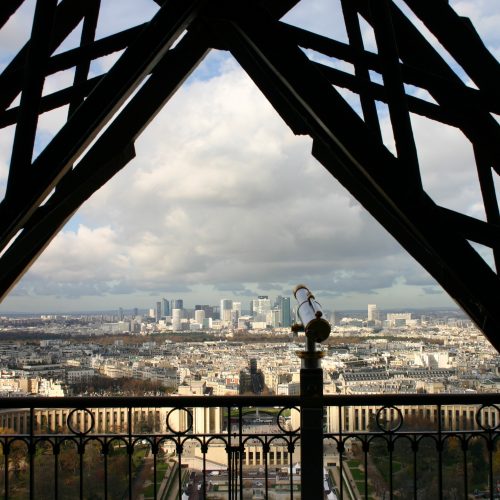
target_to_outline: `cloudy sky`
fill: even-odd
[[[0,306],[0,311],[35,312],[93,310],[140,307],[148,308],[161,298],[183,298],[188,307],[198,303],[216,304],[223,297],[242,301],[244,308],[255,295],[289,295],[296,283],[307,283],[327,309],[361,309],[374,302],[382,309],[413,307],[446,306],[454,304],[442,289],[310,155],[310,138],[294,136],[237,63],[225,53],[213,51],[136,142],[137,157],[82,207]],[[458,131],[413,116],[424,186],[437,203],[485,219],[473,164],[471,148]],[[305,0],[285,18],[289,22],[345,41],[345,32],[336,13],[338,1]],[[149,19],[157,9],[151,0],[104,0],[98,37]],[[451,1],[460,14],[471,17],[491,51],[498,57],[500,50],[500,9],[497,0]],[[23,42],[29,27],[30,2],[0,34],[0,67],[4,66]],[[43,115],[39,124],[37,149],[47,143],[65,118],[65,109]],[[0,130],[0,193],[3,197],[13,129]],[[46,91],[52,91],[71,81],[71,72],[54,74],[46,83]],[[389,120],[381,109],[386,145],[393,149]],[[93,64],[92,71],[97,74],[109,67],[113,58],[106,58]],[[374,44],[370,32],[366,30],[366,44]],[[113,14],[118,4],[121,16]]]

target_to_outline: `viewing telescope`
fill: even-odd
[[[310,341],[317,342],[321,342],[327,339],[331,331],[331,327],[328,321],[323,318],[323,313],[320,304],[316,301],[314,296],[310,290],[303,284],[299,284],[295,288],[293,292],[298,304],[297,315],[303,325],[306,336]]]

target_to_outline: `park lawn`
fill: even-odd
[[[389,459],[386,457],[380,457],[376,463],[377,468],[387,483],[389,482],[389,470],[390,472],[389,463]],[[392,460],[392,471],[393,475],[398,472],[403,468],[403,464],[396,460]]]
[[[145,500],[148,499],[153,499],[154,497],[154,491],[153,484],[148,485],[143,491],[144,497]],[[157,491],[159,491],[159,489],[161,482],[157,482]]]
[[[157,465],[157,492],[158,492],[161,484],[166,474],[169,466],[165,463],[161,463]],[[154,494],[153,481],[144,489],[144,495],[145,499],[149,498],[153,498]]]
[[[348,465],[351,469],[354,468],[358,468],[361,466],[361,462],[359,460],[355,459],[350,459],[346,461]]]
[[[142,462],[147,453],[148,449],[147,447],[138,447],[134,449],[133,458],[133,462],[136,467],[140,465]]]
[[[364,480],[362,481],[356,481],[356,485],[359,492],[362,498],[366,497],[365,496],[365,485]],[[368,496],[369,498],[373,498],[374,492],[373,488],[369,482],[368,485]]]
[[[363,481],[364,483],[364,472],[362,471],[358,468],[351,468],[350,470],[354,480],[357,482],[359,481]]]

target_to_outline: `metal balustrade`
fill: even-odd
[[[170,396],[125,398],[111,397],[89,398],[2,398],[0,414],[1,434],[0,490],[3,498],[52,498],[113,499],[118,498],[265,499],[308,498],[302,490],[300,409],[317,406],[318,398],[295,396],[232,397]],[[322,396],[320,402],[324,408],[323,428],[314,430],[323,436],[324,448],[316,451],[323,455],[323,498],[369,499],[390,498],[499,498],[500,452],[498,445],[500,418],[500,394],[406,395]]]

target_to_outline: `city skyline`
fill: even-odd
[[[431,307],[455,307],[445,292],[310,155],[310,140],[294,136],[239,66],[225,52],[212,52],[136,143],[137,158],[80,209],[0,306],[0,312],[55,312],[142,307],[149,308],[160,294],[182,295],[188,303],[216,303],[224,293],[244,302],[255,295],[290,295],[295,284],[306,282],[326,309],[356,309],[367,303],[378,303],[380,308]],[[413,115],[412,123],[421,156],[423,183],[439,204],[484,219],[477,202],[480,198],[478,182],[467,171],[473,155],[456,130],[430,123]],[[494,0],[472,1],[450,1],[461,15],[470,16],[493,55],[500,54],[500,36],[497,29],[498,5]],[[324,33],[334,31],[339,38],[345,35],[335,21],[338,4],[316,0],[293,10],[284,21]],[[135,23],[148,19],[157,7],[151,1],[121,1],[124,17],[105,14],[98,27],[98,37],[133,18]],[[24,39],[21,28],[29,13],[20,10],[0,41],[0,68],[4,67]],[[0,198],[4,193],[13,128],[6,128],[0,132]],[[57,131],[65,108],[43,115],[36,151]],[[72,76],[63,72],[53,75],[46,85],[55,88]],[[387,146],[393,148],[387,117],[380,109]],[[110,65],[110,58],[93,64],[94,75]],[[367,48],[374,48],[369,32],[365,33]]]
[[[87,309],[78,309],[66,311],[60,310],[34,310],[18,311],[0,310],[0,317],[11,314],[16,315],[59,315],[100,314],[122,316],[149,315],[162,318],[173,314],[170,304],[174,299],[151,297],[147,304],[135,304],[128,307],[121,305],[109,308]],[[367,320],[380,319],[381,312],[386,314],[390,312],[399,313],[405,311],[430,311],[446,311],[460,314],[468,318],[467,314],[456,304],[452,303],[448,306],[438,306],[434,305],[424,306],[418,306],[404,305],[400,307],[382,306],[378,304],[356,304],[356,307],[322,307],[322,310],[329,314],[349,312],[359,313],[364,312]],[[193,313],[200,309],[206,309],[213,310],[219,313],[221,300],[232,300],[220,298],[211,304],[207,300],[197,303],[181,299],[184,303],[182,310],[189,311]],[[256,299],[247,297],[243,300],[233,301],[233,303],[241,304],[241,314],[252,314],[252,303]],[[289,300],[292,313],[296,308],[296,302],[293,296],[279,296],[269,298],[271,306],[276,306],[276,302],[279,298]],[[165,300],[169,303],[169,311],[166,315],[162,304]],[[375,318],[370,314],[376,313]]]

